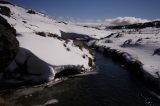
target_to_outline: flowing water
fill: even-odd
[[[12,101],[16,101],[16,103],[25,105],[26,106],[37,106],[35,105],[42,106],[160,106],[160,97],[155,93],[154,93],[141,82],[134,77],[130,75],[130,73],[119,65],[115,63],[109,58],[104,57],[101,53],[96,53],[96,62],[97,70],[98,74],[85,76],[76,78],[69,78],[69,79],[51,87],[45,88],[39,88],[27,96],[21,94],[28,91],[23,90],[19,91],[16,91],[17,97],[12,97],[12,95],[10,95],[9,100]]]

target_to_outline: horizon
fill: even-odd
[[[135,1],[127,0],[120,1],[114,0],[97,0],[91,1],[87,0],[76,0],[78,1],[72,0],[48,0],[48,2],[44,1],[40,1],[36,0],[33,1],[29,0],[7,0],[14,4],[27,8],[42,12],[47,15],[53,16],[53,17],[65,19],[69,20],[88,21],[93,21],[110,19],[114,19],[118,17],[133,17],[150,20],[159,19],[160,17],[159,13],[158,15],[158,10],[160,10],[159,3],[160,5],[160,1],[158,0],[151,0],[153,1],[145,0],[140,0],[142,1],[134,0]]]

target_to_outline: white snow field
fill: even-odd
[[[112,35],[100,40],[96,41],[95,44],[95,45],[109,47],[112,49],[115,49],[120,51],[129,53],[133,58],[138,60],[142,62],[143,66],[143,69],[152,76],[156,78],[160,78],[160,56],[158,50],[160,47],[160,28],[146,28],[137,31],[133,29],[129,30],[125,29],[121,30],[118,30],[119,33],[112,34]],[[157,50],[157,53],[154,52]],[[93,41],[92,42],[93,44]]]
[[[89,64],[89,59],[93,59],[93,57],[90,53],[88,49],[82,47],[82,48],[79,47],[74,44],[72,40],[65,40],[58,38],[58,36],[62,36],[61,35],[60,31],[71,32],[73,32],[78,31],[86,34],[92,36],[92,35],[95,30],[96,33],[96,30],[92,29],[88,29],[88,34],[87,31],[82,27],[78,27],[70,25],[66,25],[61,23],[57,23],[56,20],[37,12],[36,14],[30,14],[26,12],[29,11],[25,9],[20,7],[8,4],[0,4],[1,5],[10,8],[11,12],[11,17],[9,17],[2,15],[16,30],[18,35],[17,34],[17,38],[20,44],[20,49],[18,54],[15,59],[8,67],[9,70],[12,71],[19,65],[16,64],[24,64],[27,59],[27,71],[32,74],[39,74],[42,76],[36,77],[30,76],[29,78],[35,81],[44,80],[53,80],[56,72],[53,67],[55,66],[66,65],[82,66],[84,67],[86,71],[90,71],[91,67],[92,68]],[[51,34],[56,36],[56,37],[46,36],[41,36],[37,34],[35,34],[39,32],[44,32],[44,34]]]

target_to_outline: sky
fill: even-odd
[[[159,19],[160,17],[159,11],[160,9],[160,0],[8,0],[11,2],[20,6],[44,12],[48,15],[58,17],[72,17],[76,19],[88,20],[109,19],[119,17],[126,17],[126,16],[130,17],[134,17],[146,19]]]

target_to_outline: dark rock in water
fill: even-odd
[[[10,17],[11,13],[10,9],[8,7],[4,6],[0,6],[0,14]]]
[[[0,16],[0,71],[4,70],[5,67],[14,59],[16,55],[18,50],[19,44],[16,38],[16,30],[12,27],[10,25],[4,18]]]

